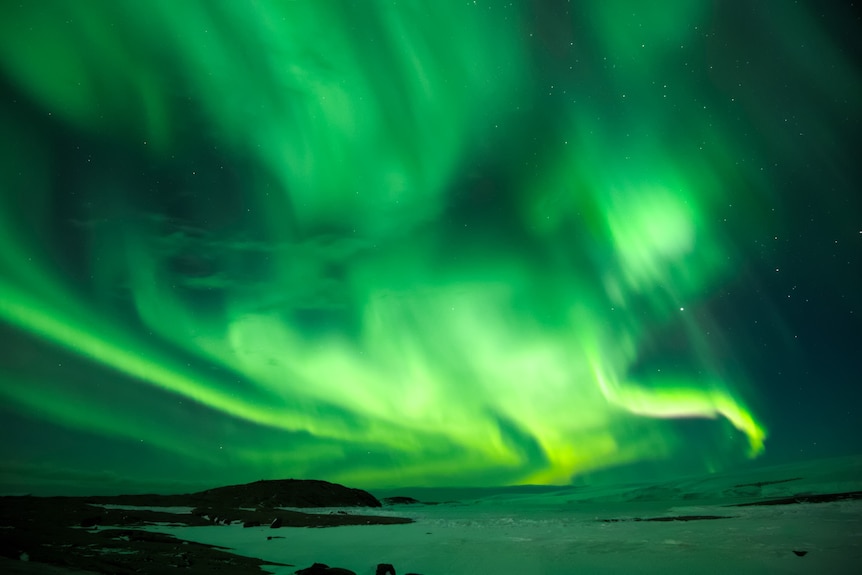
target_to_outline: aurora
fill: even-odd
[[[175,469],[172,480],[201,483],[214,474],[236,478],[318,477],[355,486],[565,484],[588,474],[648,462],[672,468],[682,460],[700,469],[714,470],[765,453],[769,396],[726,310],[761,236],[756,227],[772,217],[782,183],[769,162],[797,157],[773,122],[765,94],[775,94],[778,81],[743,72],[721,46],[733,20],[712,2],[671,1],[648,14],[636,3],[424,2],[60,2],[3,6],[0,27],[0,70],[3,78],[0,233],[0,320],[7,347],[0,362],[4,408],[35,430],[19,447],[6,445],[7,479],[37,472],[44,453],[59,467],[159,482],[163,467]],[[844,93],[860,95],[859,73],[800,7],[782,6],[768,52],[787,58],[814,103],[828,97],[816,87],[824,75],[783,39],[808,37],[831,62],[830,82]],[[833,141],[829,117],[808,133],[807,149]],[[76,446],[60,453],[46,446],[62,436]],[[850,96],[833,113],[859,115]],[[792,338],[792,329],[776,322],[775,339]]]

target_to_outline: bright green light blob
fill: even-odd
[[[219,199],[237,191],[210,188],[181,224],[169,213],[143,213],[127,181],[101,183],[81,194],[114,199],[120,210],[98,204],[85,236],[90,244],[82,288],[52,265],[59,251],[41,243],[51,224],[52,181],[39,177],[50,160],[38,141],[3,151],[0,175],[14,190],[0,199],[0,317],[6,323],[179,400],[190,399],[216,414],[234,466],[272,476],[318,476],[356,484],[560,483],[592,470],[650,459],[671,458],[685,441],[665,425],[668,417],[725,418],[741,433],[725,449],[754,455],[762,450],[765,432],[736,390],[745,387],[718,368],[695,320],[678,317],[681,300],[691,309],[725,272],[725,247],[705,216],[722,192],[721,167],[693,159],[680,166],[672,143],[657,135],[667,118],[659,109],[637,124],[643,132],[624,139],[629,123],[595,123],[600,106],[565,106],[559,123],[571,138],[548,146],[537,164],[513,170],[514,208],[506,225],[517,226],[523,245],[497,231],[490,243],[470,226],[494,218],[495,197],[464,222],[453,223],[455,189],[489,142],[522,136],[504,122],[531,92],[530,39],[521,6],[481,12],[468,3],[432,3],[354,9],[341,2],[261,2],[250,8],[191,1],[60,5],[70,24],[22,7],[0,27],[0,64],[19,89],[67,124],[129,146],[147,141],[146,157],[157,163],[200,143],[181,129],[188,99],[228,156],[252,160],[241,194],[249,206],[230,232],[208,221]],[[193,457],[176,423],[123,425],[123,411],[104,415],[104,404],[73,397],[62,381],[27,382],[9,376],[0,393],[21,408],[65,425],[132,439],[145,434],[160,448]],[[655,331],[676,321],[690,322],[693,358],[703,375],[633,383],[631,373]],[[629,37],[598,7],[603,42],[622,46]],[[688,18],[675,11],[654,24],[656,38]],[[638,81],[640,71],[608,78],[614,86]],[[10,117],[10,131],[23,136],[29,129]],[[125,209],[137,217],[112,222]],[[176,271],[177,260],[197,271]],[[166,407],[154,398],[155,414]]]
[[[685,204],[685,193],[681,191],[674,192],[666,189],[646,187],[626,190],[612,190],[609,194],[610,205],[606,209],[607,226],[621,267],[625,272],[628,282],[633,286],[650,286],[667,275],[665,267],[680,261],[693,250],[695,239],[695,219]]]

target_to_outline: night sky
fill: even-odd
[[[853,2],[566,0],[315,0],[236,2],[232,0],[35,0],[0,4],[0,491],[10,493],[177,491],[271,478],[319,478],[355,486],[563,484],[599,477],[667,476],[862,452],[862,95],[860,10]]]

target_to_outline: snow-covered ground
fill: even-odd
[[[862,459],[852,458],[745,473],[695,478],[670,483],[562,488],[538,492],[518,489],[469,492],[472,497],[435,505],[395,506],[369,512],[415,518],[414,524],[317,528],[243,528],[239,525],[204,527],[159,527],[153,529],[186,539],[229,547],[236,553],[296,566],[269,568],[274,574],[287,574],[316,562],[352,569],[359,575],[372,575],[378,563],[392,563],[399,574],[416,573],[427,575],[495,574],[560,575],[591,573],[832,573],[862,573],[862,500],[767,506],[728,507],[732,503],[802,494],[862,491]],[[709,515],[727,518],[683,521],[633,521],[648,518]],[[416,490],[422,497],[401,489],[398,494],[424,499],[430,491]],[[457,491],[436,490],[438,495],[451,495]]]

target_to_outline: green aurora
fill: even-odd
[[[712,304],[737,279],[751,230],[775,202],[781,187],[764,167],[785,136],[765,128],[779,80],[741,71],[728,38],[737,24],[711,0],[667,0],[649,9],[630,1],[581,2],[345,1],[118,1],[4,3],[0,20],[0,70],[11,95],[0,109],[5,134],[0,162],[0,318],[8,347],[0,360],[0,395],[7,409],[58,431],[87,435],[94,453],[55,453],[57,465],[164,479],[172,465],[186,465],[175,479],[308,477],[360,486],[552,484],[632,463],[689,460],[710,471],[762,453],[767,433],[756,383]],[[852,95],[833,113],[858,115],[859,74],[802,7],[782,2],[780,21],[768,23],[769,53],[784,58],[815,104],[830,90]],[[97,453],[111,449],[146,450],[151,463],[99,464]],[[794,51],[801,36],[832,64],[827,71]],[[808,149],[830,150],[827,119],[808,134]]]

